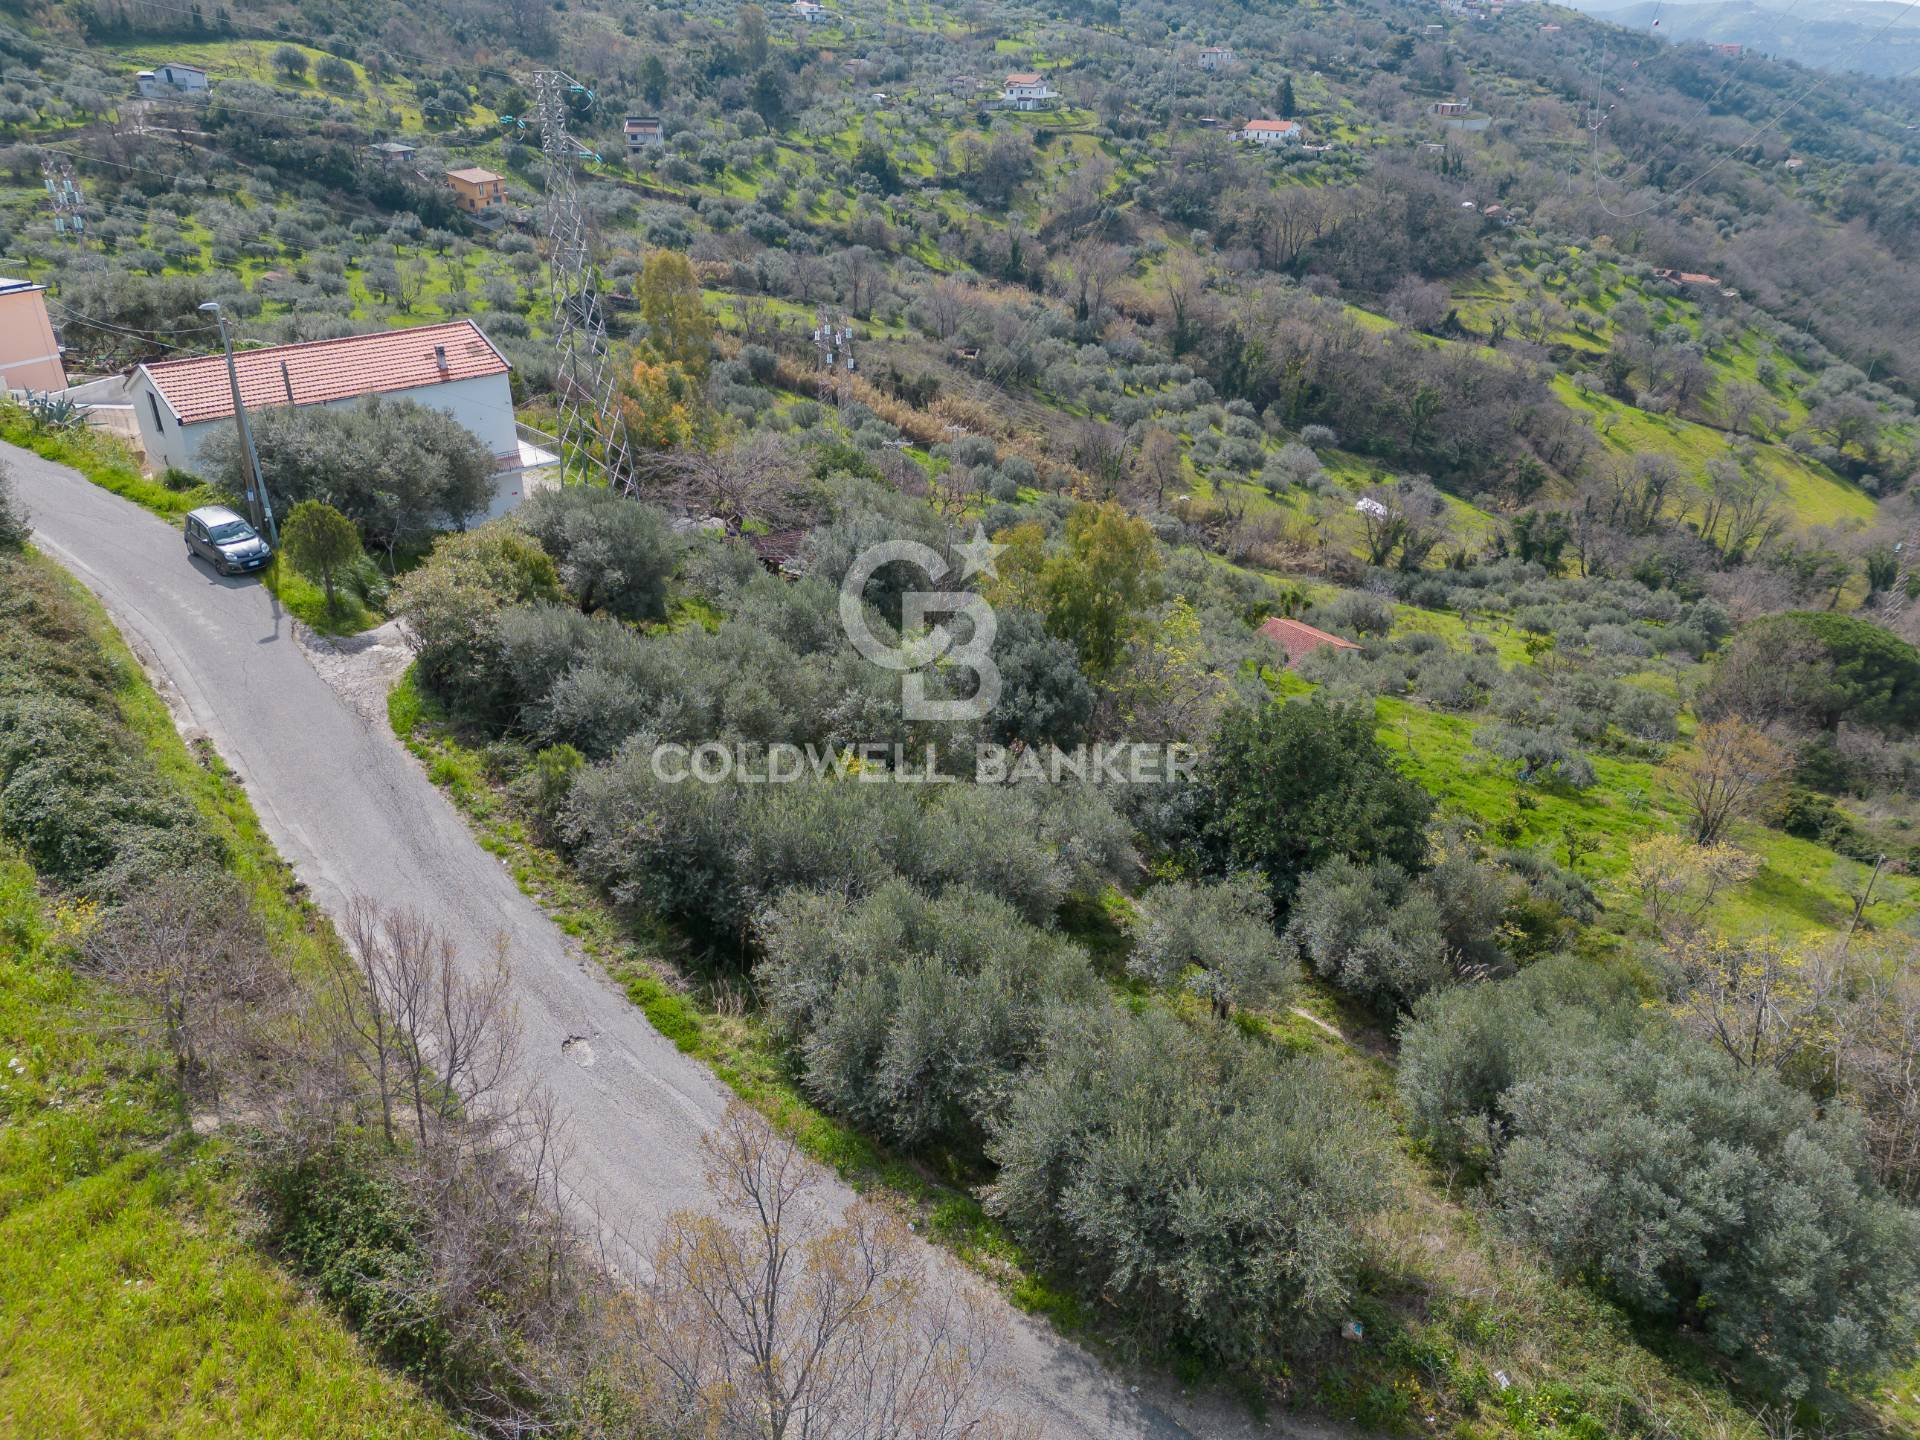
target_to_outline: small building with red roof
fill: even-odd
[[[1259,633],[1279,647],[1286,656],[1286,668],[1292,668],[1307,655],[1321,649],[1356,650],[1362,648],[1354,642],[1291,618],[1275,616],[1269,619],[1260,627]]]
[[[250,413],[280,407],[337,406],[363,402],[369,395],[411,400],[450,415],[485,444],[502,470],[521,469],[531,462],[518,438],[509,383],[510,364],[476,323],[465,320],[235,352],[240,394]],[[155,472],[171,468],[193,473],[205,439],[233,421],[234,407],[224,354],[145,363],[129,378],[128,395],[138,421],[142,448]]]
[[[1297,122],[1290,120],[1268,119],[1255,119],[1247,121],[1244,127],[1234,133],[1234,138],[1246,142],[1263,145],[1281,145],[1301,143],[1304,139],[1304,131]]]

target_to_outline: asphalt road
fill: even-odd
[[[255,579],[224,579],[186,553],[180,531],[68,469],[0,442],[32,519],[36,543],[98,594],[185,724],[203,731],[240,778],[270,837],[318,902],[337,919],[352,896],[420,910],[478,967],[491,959],[498,936],[507,937],[529,1080],[550,1088],[568,1121],[572,1160],[568,1182],[581,1212],[644,1244],[667,1213],[701,1204],[705,1189],[697,1140],[724,1110],[727,1094],[711,1074],[658,1034],[473,839],[464,822],[385,726],[362,717],[317,672],[293,633],[293,620]],[[1017,1376],[1010,1406],[1041,1425],[1048,1440],[1209,1437],[1259,1433],[1233,1406],[1146,1395],[1057,1334],[1007,1306],[1004,1356]],[[933,1274],[953,1276],[958,1263],[934,1251]],[[853,1196],[835,1183],[837,1204]]]

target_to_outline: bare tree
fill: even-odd
[[[268,945],[265,932],[247,897],[231,879],[214,871],[188,870],[158,878],[108,915],[90,936],[85,956],[93,968],[150,1003],[162,1038],[182,1081],[203,1082],[209,1078],[213,1052],[232,1041],[234,1024],[244,1020],[249,1009],[285,989],[289,979]]]
[[[394,1141],[393,1110],[402,1100],[413,1109],[415,1134],[423,1147],[461,1117],[471,1116],[500,1097],[517,1059],[518,1029],[503,941],[489,970],[476,980],[465,977],[453,942],[417,912],[384,907],[363,898],[351,903],[345,926],[358,974],[336,966],[334,988],[349,1041],[375,1086],[388,1144]]]
[[[1684,981],[1679,1014],[1683,1024],[1723,1051],[1739,1068],[1784,1070],[1817,1045],[1824,1036],[1823,1016],[1841,975],[1840,952],[1834,945],[1796,951],[1772,935],[1724,937],[1691,940],[1672,953]]]
[[[797,514],[797,497],[804,484],[803,472],[790,444],[771,432],[757,431],[732,444],[712,451],[690,445],[653,457],[658,479],[691,511],[720,518],[736,531],[753,521],[779,526]]]
[[[1847,1002],[1838,1008],[1834,1041],[1837,1079],[1859,1104],[1866,1120],[1870,1158],[1883,1183],[1910,1200],[1920,1198],[1920,971],[1909,952],[1891,947],[1884,953],[1868,953],[1855,968]]]
[[[939,279],[923,293],[922,305],[937,337],[943,341],[950,340],[959,330],[974,307],[973,297],[964,285],[950,278]]]
[[[1689,809],[1692,836],[1698,845],[1715,844],[1734,821],[1750,813],[1765,791],[1785,773],[1789,762],[1783,750],[1761,731],[1739,719],[1727,718],[1702,726],[1689,747],[1676,753],[1661,770]]]
[[[756,1113],[737,1103],[703,1142],[719,1214],[682,1212],[670,1217],[635,1315],[636,1335],[648,1372],[643,1381],[662,1417],[715,1440],[981,1440],[1023,1433],[992,1411],[983,1396],[997,1378],[991,1316],[973,1291],[952,1299],[931,1293],[916,1245],[900,1218],[879,1206],[858,1200],[829,1228],[814,1220],[823,1173]]]
[[[1151,494],[1155,509],[1163,504],[1168,491],[1178,485],[1183,475],[1182,457],[1178,441],[1163,426],[1149,426],[1142,439],[1133,464],[1133,475],[1136,500]]]
[[[1105,322],[1109,293],[1131,268],[1131,257],[1119,246],[1088,238],[1077,242],[1055,266],[1058,289],[1073,307],[1075,321],[1082,335],[1097,335]]]
[[[1787,515],[1781,504],[1783,489],[1774,477],[1756,467],[1744,466],[1731,459],[1719,458],[1707,462],[1709,484],[1699,527],[1701,536],[1715,544],[1730,562],[1749,557],[1774,539],[1785,527]]]
[[[1759,435],[1771,426],[1777,417],[1768,392],[1761,386],[1746,380],[1731,380],[1722,385],[1718,397],[1720,416],[1726,428],[1738,434]]]

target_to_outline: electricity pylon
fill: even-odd
[[[563,72],[548,70],[535,75],[536,117],[547,172],[543,223],[549,244],[549,280],[558,352],[557,381],[562,467],[579,460],[603,466],[609,486],[630,494],[635,488],[631,448],[617,396],[614,368],[608,357],[605,320],[576,173],[576,160],[594,153],[579,144],[568,131],[569,97],[591,92]]]
[[[70,161],[64,156],[44,149],[41,153],[41,170],[53,209],[55,233],[62,238],[82,238],[85,233],[84,201],[78,188]]]

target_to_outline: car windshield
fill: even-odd
[[[209,525],[209,536],[215,543],[226,544],[244,541],[256,538],[254,530],[247,524],[238,520],[227,521]]]

